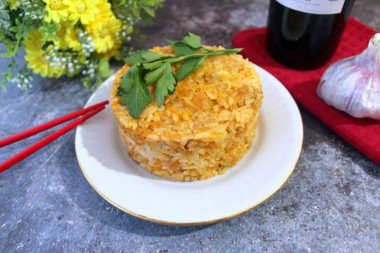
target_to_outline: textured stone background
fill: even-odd
[[[269,200],[252,210],[237,217],[219,223],[203,226],[182,227],[161,225],[138,219],[120,211],[103,200],[89,185],[82,174],[76,160],[74,148],[74,132],[67,134],[30,157],[0,175],[0,252],[94,252],[98,251],[115,252],[244,252],[252,251],[277,252],[380,252],[380,167],[366,158],[308,113],[301,108],[305,133],[303,150],[295,171],[286,184]],[[134,41],[135,48],[147,48],[164,43],[162,38],[180,38],[187,30],[202,35],[205,43],[231,47],[230,38],[236,32],[244,28],[265,26],[269,0],[208,1],[196,0],[181,1],[167,0],[163,8],[159,10],[154,26],[142,27],[142,32],[148,35],[147,41]],[[32,90],[23,92],[9,84],[7,93],[0,92],[0,138],[34,125],[42,123],[82,107],[90,95],[76,79],[43,79],[36,77]],[[380,30],[380,5],[378,0],[357,0],[351,15],[373,28]],[[0,161],[49,134],[51,130],[4,148],[0,149]],[[0,58],[0,69],[5,67],[6,61]]]

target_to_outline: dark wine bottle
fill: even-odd
[[[299,69],[314,69],[323,65],[330,59],[337,47],[355,0],[271,0],[269,10],[267,29],[267,47],[269,52],[274,59],[283,64],[292,68]]]

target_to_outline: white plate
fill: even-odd
[[[266,200],[280,188],[290,176],[300,156],[303,139],[303,127],[299,110],[292,97],[280,82],[263,69],[255,65],[260,77],[263,87],[264,97],[256,131],[256,137],[251,149],[239,163],[231,168],[223,175],[214,177],[208,180],[189,182],[174,182],[156,177],[145,170],[129,158],[121,142],[114,117],[110,106],[97,115],[78,127],[76,131],[75,142],[77,159],[84,175],[93,188],[105,199],[111,204],[124,211],[140,218],[160,223],[185,225],[210,223],[230,218],[249,210]],[[86,104],[88,106],[108,99],[113,77],[104,82],[90,98]]]

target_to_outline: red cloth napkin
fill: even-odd
[[[279,79],[292,95],[296,101],[353,146],[369,158],[380,165],[380,121],[369,119],[358,119],[327,105],[317,96],[316,89],[323,73],[330,64],[340,59],[361,53],[368,45],[369,39],[377,32],[353,18],[350,18],[344,32],[337,50],[331,60],[323,67],[313,70],[294,70],[278,63],[270,57],[266,47],[266,28],[256,28],[244,30],[235,34],[232,39],[232,43],[235,48],[244,48],[241,54],[246,58],[265,69]]]

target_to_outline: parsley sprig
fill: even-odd
[[[177,83],[181,80],[192,74],[196,69],[203,65],[206,57],[233,54],[242,50],[240,49],[233,49],[213,50],[202,47],[201,38],[197,35],[188,32],[183,40],[177,41],[165,40],[171,44],[174,50],[178,54],[166,56],[146,50],[140,51],[125,59],[126,63],[132,66],[123,77],[117,92],[117,96],[120,96],[122,105],[127,105],[127,108],[133,118],[137,119],[148,104],[152,102],[152,97],[146,85],[151,85],[155,83],[156,87],[154,95],[156,100],[157,106],[161,107],[166,97],[174,93]],[[172,65],[182,61],[184,62],[178,68],[176,74],[173,73]]]

